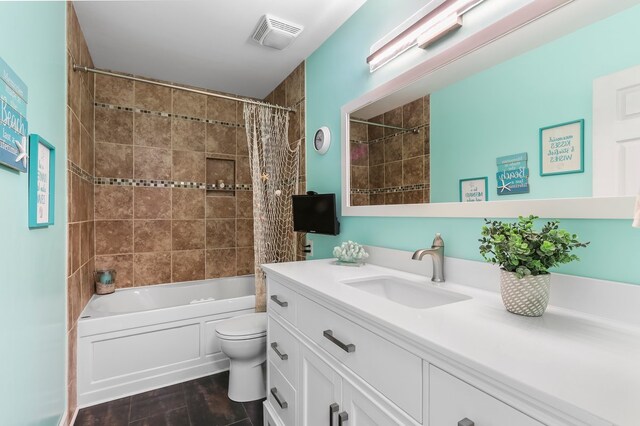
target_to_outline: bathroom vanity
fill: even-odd
[[[452,280],[437,286],[428,280],[428,262],[411,261],[408,251],[405,256],[413,267],[412,273],[369,264],[358,268],[333,265],[333,259],[265,265],[268,281],[267,400],[265,404],[265,425],[429,425],[433,426],[626,425],[638,424],[640,392],[640,331],[638,325],[552,305],[542,318],[522,317],[505,312],[497,292],[497,269],[478,262],[448,259],[446,268]],[[575,284],[575,277],[554,275],[557,304],[570,304],[572,285],[585,285],[584,291],[595,295],[600,289],[594,279]],[[636,287],[608,283],[619,295],[638,301]],[[402,252],[389,250],[375,257],[404,256]]]

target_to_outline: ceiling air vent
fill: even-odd
[[[281,50],[288,46],[303,30],[303,26],[292,23],[272,16],[267,14],[261,18],[252,37],[255,41],[262,45],[280,50]]]

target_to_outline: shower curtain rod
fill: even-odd
[[[295,109],[252,100],[227,95],[219,94],[172,84],[159,82],[142,78],[131,76],[124,74],[73,64],[73,71],[87,72],[130,80],[184,91],[220,98],[246,103],[287,111],[287,112],[296,113]]]
[[[392,129],[404,131],[415,133],[419,133],[419,129],[417,128],[411,128],[411,129],[378,123],[358,119],[354,118],[350,118],[349,120],[356,123],[365,124],[380,127]]]

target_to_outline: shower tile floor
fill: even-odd
[[[75,426],[144,426],[232,426],[263,426],[262,400],[243,403],[232,402],[227,396],[228,372],[218,374],[166,387],[81,409],[76,417]]]

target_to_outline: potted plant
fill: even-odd
[[[500,266],[502,299],[507,311],[526,316],[541,316],[547,308],[550,291],[550,276],[549,269],[579,259],[576,255],[571,253],[575,248],[585,247],[590,243],[582,243],[577,240],[577,236],[559,228],[559,221],[549,221],[540,231],[534,230],[534,222],[539,217],[531,215],[527,217],[521,217],[514,223],[485,220],[480,241],[480,253],[486,261]]]

